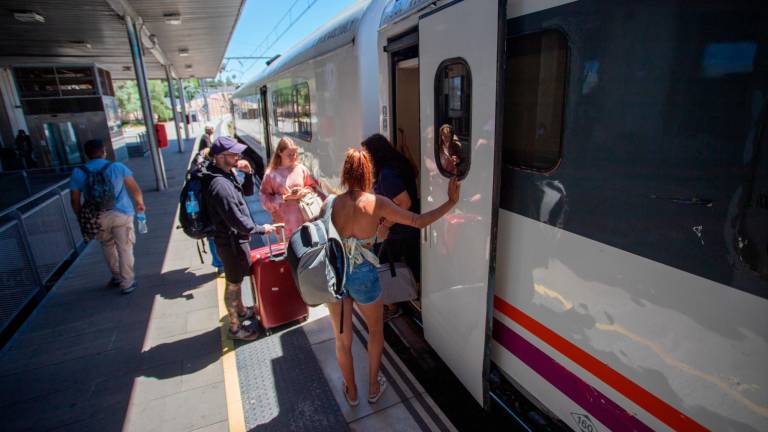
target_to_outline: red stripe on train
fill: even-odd
[[[496,295],[494,301],[494,308],[509,318],[608,385],[673,429],[679,431],[708,431],[708,429],[613,369],[601,361],[553,331],[522,311]]]

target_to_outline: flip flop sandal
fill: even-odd
[[[359,399],[352,400],[349,396],[347,391],[348,387],[344,381],[342,381],[342,389],[345,397],[349,405],[353,407],[357,406],[359,403]]]
[[[380,386],[379,392],[377,394],[373,395],[368,394],[368,402],[372,404],[377,402],[381,397],[388,386],[387,384],[387,380],[381,375],[379,375],[377,379],[378,382]]]

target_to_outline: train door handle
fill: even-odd
[[[431,247],[431,244],[429,240],[430,234],[429,236],[430,231],[430,227],[429,225],[421,229],[422,241],[422,243],[428,245],[426,246]]]

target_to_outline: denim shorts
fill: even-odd
[[[353,271],[350,272],[348,266],[347,271],[345,287],[350,297],[359,304],[367,304],[372,303],[379,299],[382,290],[379,280],[377,267],[365,260],[360,264],[356,264]]]

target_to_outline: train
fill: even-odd
[[[340,167],[345,150],[374,133],[384,134],[417,168],[421,211],[429,210],[444,201],[447,181],[453,174],[462,177],[462,199],[448,215],[420,232],[421,278],[419,302],[426,340],[481,407],[489,404],[489,370],[493,367],[531,402],[573,430],[768,431],[768,125],[768,8],[763,1],[613,0],[365,0],[353,4],[274,61],[232,96],[235,133],[266,161],[282,136],[291,136],[301,148],[301,159],[327,191],[338,191]],[[460,143],[461,173],[446,165],[439,130],[449,124]]]

